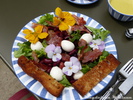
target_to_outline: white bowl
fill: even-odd
[[[122,21],[133,21],[133,15],[127,15],[120,12],[113,8],[110,3],[111,0],[107,0],[108,5],[108,9],[111,16],[112,16],[116,19]]]

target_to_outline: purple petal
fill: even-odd
[[[79,61],[78,60],[76,57],[75,57],[71,57],[70,60],[73,64]]]
[[[56,46],[54,52],[57,53],[61,53],[61,49],[60,46]]]
[[[59,61],[62,57],[61,54],[57,53],[59,54],[56,54],[52,56],[52,60],[55,62]]]
[[[79,66],[74,66],[76,65],[72,66],[72,72],[76,73],[80,70]]]
[[[69,69],[69,67],[63,67],[62,71],[64,71],[62,72],[68,76],[71,76],[72,75],[72,71],[73,70]]]
[[[67,74],[65,75],[70,76],[72,75],[72,71],[70,69],[70,72],[69,70]]]
[[[79,66],[81,70],[82,66],[81,68],[81,64],[79,61],[76,57],[71,57],[70,60],[73,64],[74,65]]]
[[[92,45],[93,43],[94,42],[90,42],[89,45]]]
[[[54,52],[53,51],[49,51],[47,54],[48,58],[52,58],[54,54]]]
[[[53,44],[48,45],[45,49],[45,52],[48,53],[50,51],[54,51],[55,47],[55,45]]]
[[[67,61],[63,64],[67,67],[71,67],[72,66],[72,62]]]
[[[100,51],[103,51],[105,48],[105,43],[102,41],[100,45],[98,45]]]

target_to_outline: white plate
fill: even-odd
[[[82,5],[86,5],[94,3],[98,1],[99,0],[66,0],[72,3]]]
[[[60,96],[57,98],[51,95],[38,81],[29,76],[24,72],[23,71],[19,66],[17,62],[18,59],[14,57],[14,51],[18,49],[17,43],[19,42],[24,43],[22,42],[28,41],[24,38],[24,34],[21,32],[25,29],[31,29],[32,23],[34,22],[38,22],[38,21],[41,16],[38,17],[32,20],[23,27],[17,35],[12,48],[12,62],[14,70],[18,78],[25,87],[32,92],[37,95],[45,99],[60,100],[72,100],[87,99],[94,96],[100,92],[105,88],[112,78],[115,72],[115,71],[112,72],[100,82],[90,91],[83,97],[80,96],[76,90],[72,87],[65,88]],[[103,28],[103,26],[93,19],[85,15],[75,12],[69,12],[73,14],[74,14],[79,17],[83,17],[86,22],[87,22],[86,25],[96,28]],[[105,39],[106,46],[105,50],[109,52],[115,56],[117,59],[117,52],[116,47],[112,38],[109,34],[106,40]],[[54,13],[52,12],[50,13],[54,15]]]

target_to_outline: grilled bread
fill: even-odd
[[[81,96],[84,96],[85,95],[96,85],[111,72],[117,68],[117,66],[121,63],[111,54],[109,54],[103,61],[98,63],[99,64],[94,67],[79,79],[72,84],[72,85],[78,92]]]
[[[22,68],[24,72],[28,74],[30,76],[39,81],[45,88],[48,92],[57,97],[61,94],[64,88],[64,86],[57,81],[45,72],[43,71],[35,65],[32,61],[27,59],[25,56],[20,56],[22,57],[19,57],[18,61],[18,65]]]

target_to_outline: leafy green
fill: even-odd
[[[18,58],[23,55],[24,56],[30,59],[32,59],[32,51],[34,51],[30,48],[30,44],[31,44],[28,40],[27,42],[21,43],[16,44],[19,46],[19,49],[14,51],[14,55],[17,59]],[[38,57],[39,58],[45,56],[46,56],[46,51],[45,53],[44,48],[40,49],[42,50],[34,50]],[[45,41],[43,41],[42,44],[45,48],[47,45]]]
[[[90,70],[99,63],[96,61],[93,62],[88,64],[87,62],[87,64],[83,64],[82,67],[81,71],[85,74],[86,73]]]
[[[66,87],[72,86],[71,85],[71,84],[68,80],[65,75],[63,75],[63,79],[59,82],[62,84]]]
[[[45,14],[44,16],[40,17],[38,24],[39,22],[39,24],[48,25],[47,21],[53,22],[53,17],[55,17],[51,14],[47,14],[49,13]]]
[[[71,34],[71,38],[69,38],[71,42],[73,42],[80,39],[81,36],[80,31],[73,31]]]
[[[84,50],[84,54],[85,53],[91,50],[91,48],[88,44],[88,47]]]
[[[104,50],[102,53],[102,54],[99,58],[99,62],[103,61],[109,54],[109,52]]]
[[[95,61],[88,64],[83,64],[82,67],[81,71],[85,74],[86,73],[90,70],[100,62],[104,60],[109,54],[109,52],[107,51],[103,51],[102,55],[99,57],[99,60],[95,60]]]
[[[47,45],[48,45],[46,41],[47,40],[43,40],[42,44],[45,49]]]
[[[103,42],[107,37],[110,32],[110,31],[102,29],[104,28],[97,29],[89,26],[85,26],[89,29],[90,29],[95,36],[94,40],[95,39],[99,39],[100,37]]]
[[[14,50],[14,55],[17,59],[18,58],[23,55],[27,57],[30,57],[32,55],[32,51],[30,47],[30,43],[31,44],[28,40],[27,42],[21,43],[16,44],[19,46],[19,49],[15,51]]]
[[[46,51],[45,53],[44,48],[43,48],[39,50],[35,50],[36,55],[37,53],[38,58],[40,58],[44,56],[46,56]]]

